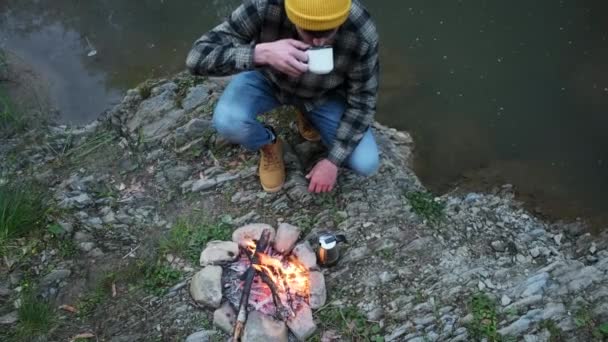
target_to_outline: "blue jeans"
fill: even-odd
[[[214,111],[213,122],[215,128],[221,136],[233,143],[241,144],[246,148],[253,151],[258,150],[263,146],[272,142],[273,135],[263,124],[256,120],[257,116],[268,112],[284,104],[280,103],[274,94],[271,84],[259,71],[248,71],[236,75],[226,88],[220,98]],[[332,99],[313,111],[304,113],[313,126],[320,132],[321,139],[325,146],[330,147],[335,137],[342,116],[346,108],[346,101],[339,99]],[[379,161],[378,148],[370,128],[369,128],[346,162],[346,166],[358,173],[365,176],[371,175],[378,169]]]

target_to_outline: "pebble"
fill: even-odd
[[[317,261],[316,254],[308,242],[306,241],[295,246],[292,252],[293,255],[297,257],[298,261],[303,265],[309,270],[317,268]]]
[[[40,281],[40,285],[43,287],[47,287],[51,285],[56,282],[58,282],[70,276],[71,272],[70,270],[64,269],[57,269],[48,274]]]
[[[209,342],[211,341],[211,337],[215,335],[215,331],[200,331],[190,335],[187,337],[185,342]]]
[[[215,308],[219,308],[222,300],[222,286],[221,282],[222,270],[221,266],[207,266],[193,276],[190,288],[190,294],[195,302]]]
[[[298,340],[303,342],[305,341],[314,334],[317,328],[313,318],[313,314],[311,309],[308,305],[304,304],[296,313],[295,317],[290,318],[287,322],[287,325],[292,333],[295,335]]]
[[[18,318],[18,313],[17,311],[13,311],[11,312],[6,314],[0,317],[0,325],[11,325],[17,322]]]
[[[268,316],[262,314],[254,310],[248,314],[243,336],[243,341],[262,342],[288,342],[288,330],[286,324],[280,321],[277,321]]]
[[[318,309],[324,306],[326,302],[327,298],[327,294],[326,290],[325,279],[321,272],[314,271],[309,273],[310,285],[310,305],[312,309]]]
[[[250,241],[255,241],[259,240],[264,230],[270,230],[270,240],[273,242],[276,234],[273,227],[267,224],[250,224],[241,227],[235,230],[232,235],[232,241],[236,242],[240,247],[246,247]]]
[[[213,315],[213,322],[215,326],[216,326],[226,333],[231,334],[233,333],[234,326],[236,322],[237,317],[235,311],[229,303],[225,302],[221,307],[216,310]]]
[[[220,265],[229,263],[234,261],[238,258],[239,254],[239,248],[237,242],[227,241],[209,241],[206,247],[201,253],[199,261],[201,266],[214,265]]]
[[[277,230],[277,235],[275,239],[274,246],[277,251],[284,254],[291,251],[294,247],[300,235],[301,231],[298,227],[285,223],[281,223]]]

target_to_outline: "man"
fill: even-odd
[[[366,9],[356,0],[245,0],[227,20],[197,40],[187,58],[187,66],[193,74],[218,76],[238,73],[226,88],[215,108],[213,122],[218,133],[230,141],[261,152],[259,171],[261,185],[266,192],[277,192],[283,186],[285,175],[281,143],[272,127],[265,126],[255,118],[281,105],[293,105],[299,110],[296,119],[300,133],[306,140],[321,140],[330,149],[327,158],[319,160],[307,176],[309,180],[309,191],[317,193],[332,191],[335,185],[339,167],[345,166],[360,174],[367,176],[375,173],[379,164],[378,149],[370,128],[375,114],[378,85],[379,64],[378,57],[378,38],[375,27]],[[331,45],[334,53],[334,69],[329,74],[319,75],[308,72],[306,50],[313,46]]]

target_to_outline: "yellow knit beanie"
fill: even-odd
[[[318,31],[330,30],[338,27],[346,21],[349,15],[351,7],[351,0],[285,0],[285,6],[288,17],[293,24],[305,30]]]

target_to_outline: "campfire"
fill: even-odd
[[[191,286],[191,294],[197,303],[214,307],[220,307],[214,315],[214,321],[228,317],[230,325],[214,322],[233,337],[233,341],[242,341],[267,339],[283,341],[288,341],[288,329],[296,339],[303,341],[312,335],[316,329],[312,316],[312,309],[322,307],[326,297],[323,276],[318,270],[315,253],[307,242],[296,245],[300,232],[298,228],[287,224],[279,226],[275,239],[275,231],[270,225],[255,224],[242,227],[234,232],[232,242],[212,241],[201,254],[201,266],[207,266],[194,276]]]

